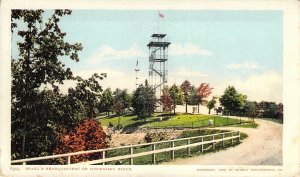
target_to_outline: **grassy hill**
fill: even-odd
[[[127,115],[112,117],[108,117],[99,119],[100,123],[101,121],[102,126],[108,126],[109,122],[111,122],[115,127],[119,124],[125,127],[166,127],[178,126],[187,127],[203,127],[208,126],[209,122],[209,120],[213,120],[216,127],[217,126],[224,126],[232,124],[236,124],[240,123],[240,119],[228,118],[215,115],[211,115],[191,114],[180,114],[170,115],[154,114],[154,115],[145,119],[141,119],[139,118],[135,115]]]

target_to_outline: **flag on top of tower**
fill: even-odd
[[[158,14],[160,18],[164,18],[164,15],[158,11]]]

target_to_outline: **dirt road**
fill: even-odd
[[[244,139],[242,143],[238,146],[214,153],[189,158],[185,159],[176,159],[170,162],[164,163],[166,165],[282,165],[282,124],[275,123],[270,121],[262,120],[255,120],[259,125],[256,129],[252,128],[231,127],[221,128],[218,129],[236,130],[248,134],[248,138]]]

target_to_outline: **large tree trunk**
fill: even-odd
[[[174,114],[176,114],[175,110],[175,106],[174,109]]]
[[[209,115],[211,110],[212,109],[209,109]]]
[[[199,107],[200,104],[198,104],[198,114],[199,112],[199,111],[200,107],[199,109],[200,105]]]

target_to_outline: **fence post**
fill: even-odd
[[[22,165],[26,165],[26,162],[22,162]]]
[[[212,146],[212,148],[215,149],[215,143],[213,141]],[[214,138],[214,135],[212,135],[212,140],[216,140]]]
[[[230,135],[231,133],[231,145],[233,145],[233,137],[232,139],[233,133],[231,131]]]
[[[222,142],[222,146],[224,149],[224,143],[225,133],[222,134],[222,140],[223,138]]]
[[[155,144],[152,144],[152,152],[153,150],[152,159],[152,164],[155,164],[156,163],[155,156],[156,155],[155,152]]]
[[[105,151],[102,151],[102,159],[105,159]],[[103,162],[102,165],[105,165],[105,162]]]
[[[71,156],[66,156],[66,163],[67,165],[71,164]]]
[[[190,146],[189,148],[188,146],[187,151],[188,156],[190,156]],[[191,144],[190,143],[190,139],[187,140],[187,145]]]
[[[203,144],[201,146],[201,152],[203,152]],[[203,137],[201,137],[201,142],[203,143]]]
[[[215,126],[215,116],[213,122],[214,128]]]
[[[175,151],[173,150],[171,150],[171,159],[173,160],[175,157]],[[171,147],[174,148],[175,146],[175,145],[174,141],[171,141]]]
[[[238,144],[240,141],[240,132],[238,132]]]
[[[130,155],[133,155],[133,147],[130,147]],[[130,165],[133,165],[133,157],[131,157],[130,160]]]

